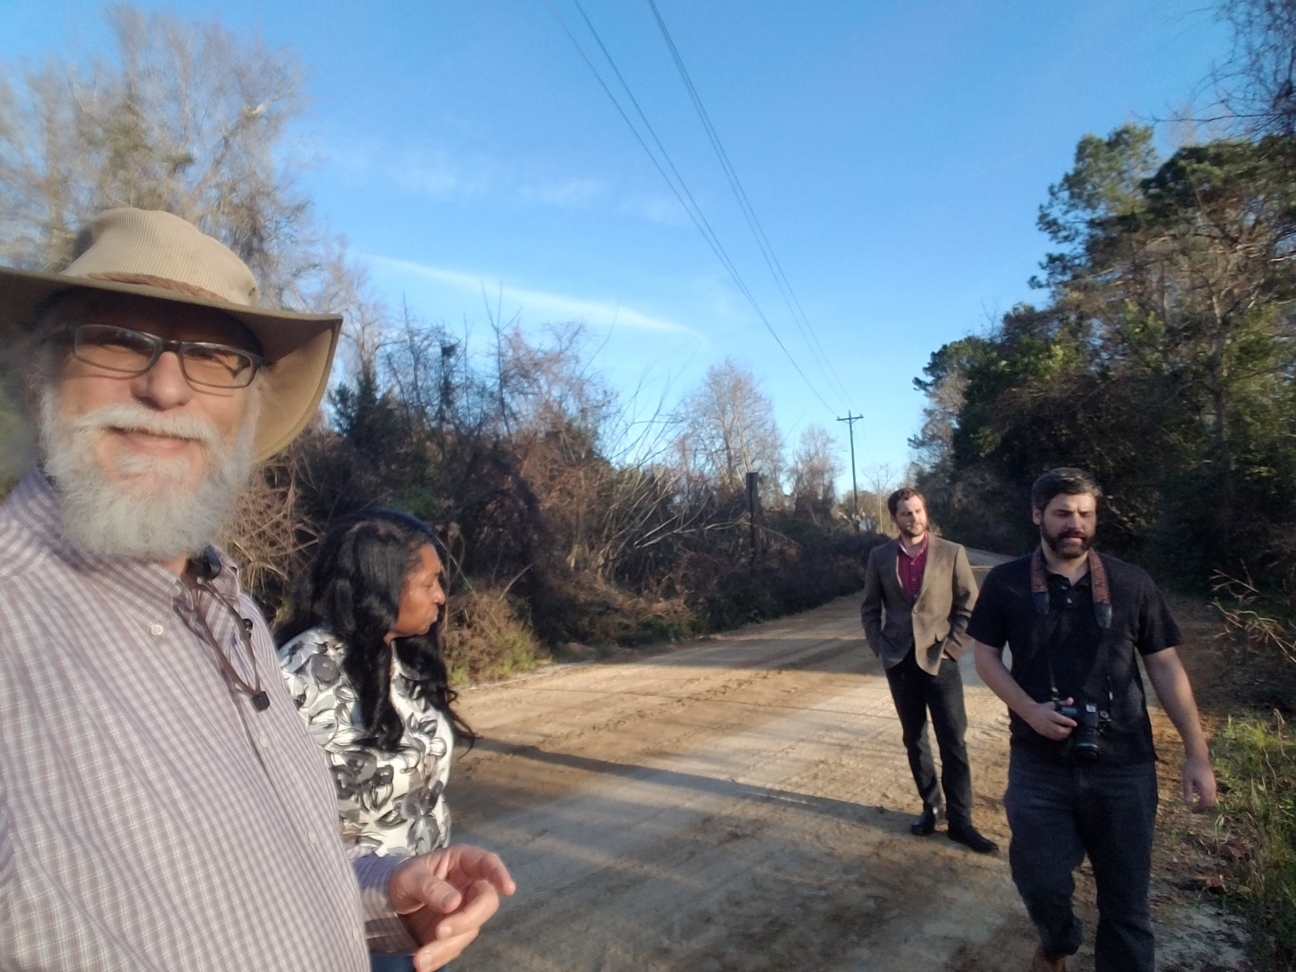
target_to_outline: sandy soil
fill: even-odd
[[[505,857],[521,889],[457,965],[456,972],[615,972],[619,970],[960,970],[1025,970],[1034,946],[1033,933],[1008,874],[1006,855],[978,857],[939,834],[924,840],[907,832],[918,806],[881,664],[867,651],[858,622],[858,597],[849,597],[804,614],[646,655],[562,668],[465,692],[460,702],[483,740],[457,763],[449,792],[458,840],[495,848]],[[1157,885],[1162,970],[1242,969],[1239,930],[1204,900]],[[1000,800],[1006,782],[1007,720],[1004,706],[977,680],[970,655],[963,660],[978,827],[1006,848],[1008,835]],[[1088,948],[1072,962],[1071,969],[1093,969]],[[1081,873],[1080,898],[1092,900],[1092,883]]]

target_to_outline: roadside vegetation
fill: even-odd
[[[334,384],[318,423],[262,472],[224,541],[243,566],[248,586],[272,615],[319,537],[336,518],[372,504],[403,508],[437,526],[444,538],[450,575],[448,659],[456,680],[477,680],[525,671],[551,656],[588,657],[611,649],[679,639],[806,608],[862,586],[864,554],[880,537],[857,530],[833,491],[840,470],[835,443],[823,428],[809,426],[794,445],[785,441],[757,379],[739,361],[720,362],[676,403],[614,391],[602,380],[588,336],[578,321],[527,329],[487,303],[483,320],[452,331],[410,307],[390,308],[374,295],[360,266],[294,182],[304,70],[291,50],[272,50],[220,27],[118,5],[107,13],[116,46],[89,61],[52,53],[42,63],[0,69],[0,259],[9,265],[55,271],[68,263],[77,228],[92,214],[117,205],[159,208],[180,214],[234,249],[259,276],[264,303],[302,310],[343,311],[346,321]],[[15,387],[0,417],[0,491],[13,485],[23,453]]]
[[[1237,883],[1228,894],[1253,927],[1254,957],[1263,969],[1279,971],[1296,968],[1296,816],[1296,738],[1286,718],[1279,712],[1231,717],[1214,738],[1214,753],[1224,790],[1220,827],[1224,836],[1240,840],[1247,851],[1236,870]]]
[[[925,425],[914,441],[933,515],[964,541],[1008,553],[1031,543],[1027,506],[1030,483],[1044,468],[1079,465],[1095,473],[1109,495],[1102,527],[1103,548],[1153,568],[1161,578],[1204,594],[1215,571],[1255,578],[1260,588],[1275,590],[1296,571],[1296,161],[1296,4],[1290,0],[1226,0],[1220,13],[1234,28],[1234,50],[1213,79],[1207,103],[1173,126],[1123,125],[1105,136],[1085,135],[1075,148],[1074,167],[1049,188],[1037,224],[1053,244],[1035,281],[1042,300],[1014,307],[984,332],[953,341],[934,352],[916,385],[928,396]]]
[[[1223,793],[1217,831],[1218,845],[1232,848],[1226,859],[1229,880],[1225,884],[1225,895],[1250,922],[1253,936],[1253,957],[1260,969],[1281,972],[1296,968],[1296,795],[1296,738],[1291,721],[1296,717],[1296,606],[1290,596],[1264,592],[1248,582],[1219,576],[1214,606],[1228,628],[1229,667],[1224,679],[1231,687],[1224,697],[1231,702],[1211,744]]]

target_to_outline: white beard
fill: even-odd
[[[63,501],[62,520],[64,537],[84,551],[100,555],[137,558],[163,563],[198,552],[211,543],[233,513],[239,492],[246,484],[254,464],[254,442],[257,414],[256,402],[250,403],[236,444],[225,449],[214,426],[192,416],[161,413],[135,403],[110,404],[68,421],[63,416],[56,388],[50,386],[42,392],[39,428],[45,470]],[[119,460],[118,470],[128,478],[125,484],[113,482],[94,459],[94,445],[102,430],[114,427],[196,439],[203,445],[204,474],[196,486],[185,488],[191,474],[190,460],[129,455]]]

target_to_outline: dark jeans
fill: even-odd
[[[371,972],[414,972],[413,956],[406,954],[371,954],[370,959]],[[450,965],[445,965],[437,972],[450,972]]]
[[[1099,917],[1095,946],[1095,972],[1153,972],[1154,946],[1148,902],[1153,831],[1158,800],[1155,764],[1147,763],[1128,767],[1051,765],[1014,747],[1010,760],[1009,783],[1004,802],[1012,834],[1009,858],[1013,878],[1039,934],[1043,953],[1052,958],[1073,954],[1082,942],[1083,927],[1072,911],[1073,872],[1087,853],[1095,876]]]
[[[970,824],[972,794],[970,770],[964,738],[967,725],[961,674],[957,662],[947,658],[942,662],[937,675],[933,676],[918,667],[914,651],[910,652],[901,663],[886,670],[890,690],[901,724],[904,743],[915,782],[924,806],[936,808],[942,804],[926,729],[929,710],[941,760],[941,788],[944,792],[948,820],[957,824]]]

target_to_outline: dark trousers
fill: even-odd
[[[1073,872],[1087,853],[1095,876],[1099,917],[1095,943],[1095,972],[1153,972],[1154,945],[1150,919],[1149,896],[1152,839],[1158,798],[1155,766],[1152,762],[1128,767],[1051,765],[1014,747],[1010,758],[1009,783],[1004,802],[1012,834],[1009,857],[1012,875],[1028,911],[1039,932],[1043,952],[1052,958],[1073,954],[1082,942],[1083,927],[1072,911]]]
[[[376,954],[370,953],[370,966],[371,972],[414,972],[413,956],[408,954]],[[445,965],[437,972],[450,972],[450,965]]]
[[[918,666],[914,651],[910,652],[901,663],[886,670],[891,694],[901,723],[903,738],[913,776],[924,807],[939,807],[942,803],[926,729],[929,711],[941,760],[940,788],[944,790],[947,818],[953,823],[970,824],[972,794],[970,769],[964,738],[967,724],[961,675],[957,662],[947,659],[942,662],[937,675],[930,675]]]

